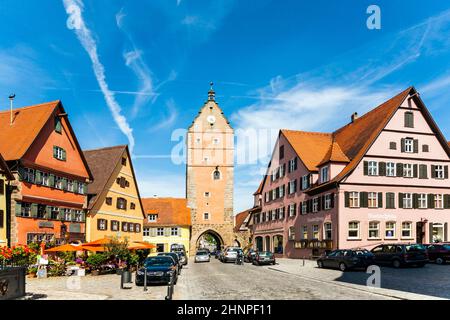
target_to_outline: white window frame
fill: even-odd
[[[360,196],[359,192],[350,192],[349,195],[349,207],[352,208],[359,208],[360,206]]]
[[[438,179],[444,179],[445,176],[444,171],[444,166],[442,165],[436,165],[435,168],[435,178]]]
[[[143,236],[148,236],[146,237],[150,236],[150,228],[148,227],[144,227],[143,230]]]
[[[348,226],[348,234],[347,232],[348,239],[360,239],[360,221],[349,221]],[[354,232],[355,230],[357,233],[357,235],[355,236],[350,236],[350,232]],[[354,227],[351,228],[351,224],[356,224],[356,228]]]
[[[295,210],[296,212],[295,204],[289,204],[289,217],[291,217],[295,216]]]
[[[412,222],[408,221],[404,221],[403,223],[402,221],[401,238],[405,238],[408,239],[412,238]],[[408,236],[404,235],[404,232],[407,231],[409,235]],[[409,225],[409,228],[405,228],[405,225]]]
[[[316,239],[318,240],[320,236],[320,228],[318,224],[314,224],[316,225],[312,225],[312,239]]]
[[[435,205],[435,209],[442,209],[444,208],[443,203],[443,194],[435,194],[434,197]]]
[[[368,164],[368,175],[371,176],[378,176],[379,169],[378,166],[378,162],[376,161],[369,161]]]
[[[302,189],[305,190],[308,188],[309,180],[309,175],[305,175],[303,176],[302,177]]]
[[[295,228],[296,227],[293,226],[289,227],[288,232],[288,236],[289,240],[295,240]]]
[[[156,236],[164,236],[165,232],[164,234],[164,228],[159,227],[157,228],[156,229]]]
[[[396,164],[392,162],[387,162],[386,165],[386,176],[393,177],[397,176],[396,175]]]
[[[42,174],[42,185],[47,186],[49,186],[49,174],[44,172]]]
[[[179,233],[179,228],[177,227],[171,227],[171,236],[177,236],[181,235]]]
[[[307,210],[307,205],[306,201],[303,201],[302,204],[302,213],[305,214],[306,214]]]
[[[380,237],[380,222],[378,221],[369,221],[368,232],[368,238],[371,239],[379,239]],[[372,232],[375,231],[376,233],[376,235],[375,236],[371,236],[371,232]]]
[[[295,158],[290,160],[289,161],[289,172],[291,172],[295,171]]]
[[[279,168],[279,176],[280,178],[284,177],[284,167],[282,164]]]
[[[412,193],[406,193],[404,194],[403,203],[403,208],[410,209],[413,207],[413,197]]]
[[[394,221],[386,221],[385,226],[385,238],[388,239],[394,239],[396,236],[396,222]],[[388,236],[388,232],[391,231],[393,231],[392,236]],[[390,225],[388,228],[388,224],[392,224],[392,228]]]
[[[323,183],[328,182],[329,180],[329,167],[327,166],[323,167],[322,167],[320,171],[320,182]]]
[[[332,240],[332,223],[330,222],[325,222],[323,226],[323,239],[326,240]],[[327,237],[327,232],[329,232],[330,233],[330,237]]]
[[[289,193],[290,195],[295,193],[294,189],[295,191],[296,180],[292,180],[290,181],[289,182]]]
[[[368,195],[368,207],[371,208],[377,208],[378,206],[378,193],[376,192],[369,192]]]
[[[413,165],[411,164],[403,164],[403,176],[408,178],[412,178],[413,176]]]
[[[64,149],[60,147],[56,146],[55,145],[56,156],[55,154],[56,158],[56,159],[60,160],[64,160]]]
[[[405,138],[404,143],[404,147],[405,153],[413,153],[414,151],[414,139],[410,138]]]
[[[307,238],[308,240],[308,227],[307,225],[303,225],[302,230],[302,239],[306,240]]]
[[[422,193],[418,195],[418,208],[421,209],[426,209],[428,206],[428,201],[427,194],[424,194]]]
[[[157,220],[158,215],[156,214],[148,214],[147,219],[148,222],[156,222]]]
[[[284,197],[285,193],[284,195],[285,191],[285,186],[284,184],[280,186],[279,189],[279,197],[281,197],[279,198]]]
[[[324,208],[326,210],[330,210],[331,208],[331,194],[327,194],[325,195]]]
[[[313,198],[312,205],[312,212],[316,213],[317,211],[318,213],[318,209],[319,201],[318,197],[314,197],[316,198]]]

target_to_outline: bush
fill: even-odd
[[[96,253],[98,254],[93,254],[88,257],[86,261],[86,262],[91,268],[92,269],[97,270],[95,269],[99,269],[102,264],[105,263],[108,258],[106,255],[101,253]]]

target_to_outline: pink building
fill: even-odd
[[[323,133],[281,130],[265,177],[255,195],[255,209],[253,215],[253,244],[260,250],[269,250],[284,256],[294,258],[316,256],[327,250],[361,247],[369,249],[379,244],[388,242],[423,243],[449,241],[448,224],[450,220],[450,183],[448,172],[450,161],[450,147],[415,89],[411,87],[362,116],[352,115],[350,123],[332,133]]]

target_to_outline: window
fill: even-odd
[[[296,170],[297,168],[297,158],[295,158],[290,160],[289,161],[289,172],[292,172]]]
[[[324,223],[324,240],[331,240],[332,238],[332,224],[328,222],[326,223]]]
[[[404,126],[409,128],[413,128],[414,126],[414,116],[413,112],[407,111],[404,115]]]
[[[279,207],[279,219],[284,219],[285,215],[285,207],[281,207],[280,209]]]
[[[348,231],[348,238],[353,239],[359,239],[359,229],[360,223],[357,221],[351,221],[353,222],[349,222]]]
[[[403,208],[412,208],[412,194],[410,193],[405,193],[403,196]]]
[[[406,177],[410,178],[413,177],[413,165],[411,164],[403,164],[403,176]]]
[[[295,227],[291,226],[293,227],[289,227],[288,232],[288,236],[289,240],[295,240]]]
[[[411,238],[412,232],[412,223],[410,222],[403,222],[402,225],[402,237],[405,238]]]
[[[179,228],[177,227],[172,227],[171,230],[171,236],[179,236]]]
[[[444,179],[445,176],[444,171],[444,166],[442,165],[437,165],[435,166],[434,167],[434,177],[437,179]]]
[[[326,194],[324,200],[325,198],[324,205],[324,209],[327,210],[331,209],[331,194]]]
[[[59,213],[59,209],[56,207],[50,206],[46,209],[50,212],[50,219],[57,220],[60,212]]]
[[[434,195],[435,207],[437,209],[443,209],[443,195],[441,194],[436,194]]]
[[[150,228],[146,227],[144,227],[143,230],[143,236],[150,236]]]
[[[107,230],[107,220],[103,219],[98,219],[97,222],[98,230]]]
[[[126,210],[127,206],[127,202],[126,199],[122,198],[118,197],[120,198],[117,198],[117,203],[116,207],[119,209]]]
[[[49,186],[50,182],[49,184],[49,177],[48,173],[42,173],[42,185],[47,186]]]
[[[131,202],[130,205],[130,209],[133,210],[135,209],[135,203]]]
[[[128,226],[129,232],[134,232],[134,225],[135,227],[134,223],[129,223]]]
[[[137,223],[136,225],[135,223],[135,231],[136,233],[140,233],[141,231],[141,224]]]
[[[35,183],[35,173],[34,169],[25,169],[25,178],[24,180],[31,183]]]
[[[203,216],[204,221],[205,220],[209,220],[210,216],[209,218],[209,213],[204,213]]]
[[[284,173],[285,169],[285,165],[283,165],[279,167],[279,176],[280,178],[284,176],[285,172]]]
[[[391,162],[388,162],[386,165],[386,176],[395,177],[396,175],[396,168],[395,163]]]
[[[58,189],[62,190],[63,188],[63,178],[59,177],[55,177],[55,187]]]
[[[216,169],[213,174],[214,181],[215,180],[220,180],[221,176],[220,171],[219,171]]]
[[[277,191],[278,190],[274,189],[272,191],[272,198],[273,200],[277,199]]]
[[[210,192],[204,192],[204,197],[210,197]]]
[[[70,209],[65,208],[64,210],[63,208],[63,212],[64,220],[67,221],[71,221],[72,219],[72,213]],[[105,229],[100,229],[103,230]]]
[[[157,220],[158,215],[156,214],[149,214],[147,217],[148,222],[156,222]]]
[[[375,161],[369,161],[368,164],[368,175],[373,176],[379,175],[378,174],[378,163]]]
[[[388,221],[390,222],[386,222],[385,235],[386,238],[394,238],[396,233],[395,228],[396,227],[396,223],[392,221]]]
[[[74,192],[74,184],[73,180],[68,180],[67,183],[67,191],[72,192]]]
[[[127,164],[127,158],[122,158],[121,161],[122,166],[126,166]]]
[[[21,208],[21,216],[24,217],[30,217],[31,215],[31,204],[29,203],[22,203]]]
[[[281,185],[279,188],[279,197],[284,197],[285,193],[285,185]]]
[[[369,238],[375,239],[373,238],[379,238],[379,222],[374,221],[370,221],[372,222],[369,222]]]
[[[325,183],[325,182],[329,181],[329,169],[327,165],[326,167],[322,167],[320,173],[320,177],[321,183]]]
[[[313,234],[313,239],[319,239],[319,225],[314,225],[312,226]]]
[[[111,222],[111,230],[114,231],[119,231],[119,221],[114,220],[112,221]]]
[[[289,189],[288,187],[289,191],[288,189],[289,194],[292,194],[296,192],[296,180],[293,180],[289,181]]]
[[[424,209],[427,208],[427,194],[419,194],[418,197],[418,208]]]
[[[66,159],[66,152],[63,148],[56,146],[54,146],[53,149],[53,154],[54,158],[59,159],[57,160],[65,161]]]
[[[46,206],[44,205],[38,205],[37,210],[37,218],[41,218],[42,219],[46,217]]]
[[[157,228],[157,234],[156,232],[157,236],[164,236],[164,228]]]
[[[296,215],[296,204],[290,204],[289,207],[289,217],[292,217]]]
[[[318,212],[319,203],[319,199],[320,198],[316,197],[314,199],[313,197],[312,206],[312,211],[314,212]]]
[[[85,192],[85,184],[82,183],[78,183],[78,193],[80,194],[84,194]]]
[[[305,190],[309,188],[309,175],[304,175],[306,176],[302,176],[302,190]]]
[[[302,228],[302,237],[303,239],[307,239],[308,237],[308,228],[305,224]]]
[[[265,201],[266,203],[270,201],[269,194],[269,192],[266,192],[265,195]]]
[[[280,160],[284,158],[284,145],[283,145],[279,147],[279,158]]]
[[[213,140],[213,144],[216,145],[220,144],[219,143],[219,139],[218,138],[214,138]]]
[[[305,201],[302,202],[302,208],[301,206],[302,210],[302,213],[305,214],[307,213],[307,202]]]
[[[105,201],[107,205],[112,205],[112,197],[106,197]]]
[[[397,148],[397,146],[396,142],[390,142],[389,147],[389,149],[394,150],[398,149]]]
[[[378,194],[375,192],[369,192],[368,195],[368,207],[370,208],[374,208],[378,207]]]
[[[62,127],[61,118],[59,116],[55,116],[54,121],[54,128],[55,132],[60,133],[62,132]]]
[[[407,139],[404,139],[404,152],[411,153],[415,152],[414,151],[414,139],[409,138],[405,138]]]
[[[360,206],[359,203],[359,192],[350,192],[349,195],[349,206],[353,208],[358,208]]]
[[[429,152],[429,145],[425,144],[423,144],[422,147],[422,152]]]

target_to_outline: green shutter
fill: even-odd
[[[427,176],[427,166],[422,164],[420,165],[419,166],[419,179],[425,179],[429,178]]]
[[[446,209],[450,209],[450,196],[449,194],[445,194],[444,197],[444,208]]]
[[[64,210],[63,208],[59,208],[58,220],[62,220],[61,221],[65,220]]]
[[[364,169],[364,175],[368,175],[368,161],[364,161],[364,165],[363,163]]]
[[[51,206],[46,206],[46,217],[47,219],[51,219],[52,218],[51,215]]]
[[[33,203],[31,205],[31,217],[35,218],[37,217],[38,209],[38,204],[34,203]]]
[[[404,207],[403,205],[404,195],[403,193],[399,193],[398,202],[398,206],[399,208],[403,208]]]
[[[55,175],[51,174],[49,176],[49,186],[51,187],[55,187]]]
[[[42,184],[42,172],[38,170],[36,170],[35,173],[35,183],[38,184]]]
[[[21,206],[21,202],[16,202],[15,207],[15,215],[20,217],[21,215],[22,217]]]
[[[431,178],[436,178],[435,166],[433,165],[431,165]]]
[[[67,190],[67,184],[68,180],[65,178],[63,178],[62,181],[62,188],[63,190]]]
[[[419,165],[415,164],[413,166],[413,177],[416,178],[418,177],[418,166]]]
[[[367,208],[368,206],[368,192],[360,192],[360,207]]]
[[[404,153],[405,151],[405,140],[403,137],[401,140],[401,152]]]
[[[419,207],[419,194],[415,193],[413,195],[413,208],[416,209]]]
[[[19,167],[18,169],[19,181],[23,181],[26,175],[26,169],[22,167]]]
[[[427,205],[428,203],[428,208],[435,208],[435,195],[433,194],[428,194]]]
[[[349,192],[346,192],[344,193],[345,197],[345,207],[349,207],[350,203],[350,199],[349,196],[350,196]]]
[[[379,175],[382,176],[386,176],[386,163],[384,162],[379,162]]]
[[[83,185],[83,193],[86,194],[87,194],[87,190],[88,192],[87,188],[88,190],[87,185],[85,182]]]
[[[447,179],[449,178],[448,166],[446,166],[448,165],[444,166],[444,178]]]
[[[75,180],[73,182],[73,191],[74,193],[78,193],[78,186],[79,182]]]
[[[81,214],[81,222],[85,222],[86,220],[86,215],[85,211],[82,211]]]
[[[381,208],[383,207],[383,194],[384,193],[380,192],[378,194],[378,207]]]
[[[62,127],[61,118],[57,116],[55,118],[55,131],[59,133],[61,133],[62,129]]]
[[[401,163],[397,163],[396,166],[396,173],[397,177],[403,177],[403,164]]]
[[[62,149],[62,160],[65,161],[66,161],[66,150],[64,149]]]
[[[55,146],[53,146],[53,157],[56,158],[57,158],[57,147]]]
[[[416,139],[414,139],[413,142],[413,151],[414,153],[418,153],[419,151],[418,152],[419,148],[419,141]]]

